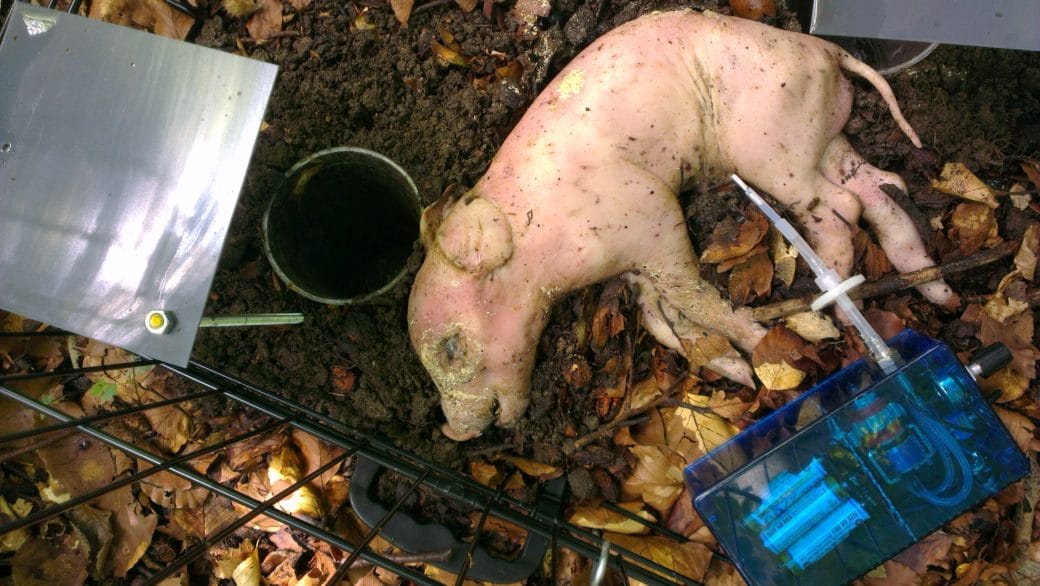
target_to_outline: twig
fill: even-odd
[[[451,556],[451,550],[411,554],[378,554],[381,556],[395,563],[402,564],[417,564],[431,562],[446,562]],[[373,563],[363,559],[359,559],[352,564],[351,568],[362,568],[374,565]]]
[[[869,298],[888,294],[942,278],[949,275],[989,264],[1012,254],[1017,250],[1019,244],[1014,241],[1006,241],[994,247],[964,258],[939,265],[881,279],[866,283],[850,291],[849,296],[853,300]],[[769,322],[796,313],[808,310],[815,295],[808,295],[752,309],[755,319],[762,322]]]
[[[505,443],[467,452],[467,458],[471,458],[494,454],[515,448],[513,443]]]
[[[420,13],[424,11],[429,10],[442,5],[454,3],[457,0],[433,0],[417,7],[412,10],[412,14]]]
[[[47,447],[64,439],[74,434],[76,432],[65,432],[67,433],[48,436],[37,441],[26,445],[20,448],[13,449],[0,454],[0,463],[4,463],[20,456],[26,453]]]
[[[681,388],[688,377],[688,373],[684,373],[665,391],[662,396],[636,409],[627,408],[620,412],[613,420],[590,433],[575,440],[572,444],[563,446],[565,453],[569,454],[605,436],[618,428],[636,424],[646,420],[646,417],[638,417],[649,410],[674,400],[672,396]]]

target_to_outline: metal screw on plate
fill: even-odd
[[[169,332],[172,328],[174,323],[173,316],[170,312],[163,310],[152,310],[146,315],[145,322],[146,329],[151,333],[156,334],[164,334]]]

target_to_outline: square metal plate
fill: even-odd
[[[276,66],[110,24],[16,2],[9,16],[0,51],[0,308],[174,364],[186,365],[277,70]],[[147,313],[158,308],[174,315],[174,328],[166,334],[150,334],[144,325]]]
[[[1040,21],[1040,2],[1028,0],[815,0],[809,30],[812,34],[942,43],[1040,51],[1040,35],[1036,32]]]

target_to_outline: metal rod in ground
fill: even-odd
[[[299,324],[304,321],[304,315],[300,313],[272,313],[268,314],[246,314],[215,316],[205,316],[201,318],[199,328],[205,328],[246,327],[261,326],[290,325]]]

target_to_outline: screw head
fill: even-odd
[[[164,334],[169,332],[173,326],[173,317],[170,312],[163,310],[153,310],[148,312],[145,318],[145,325],[147,330],[154,334]]]

